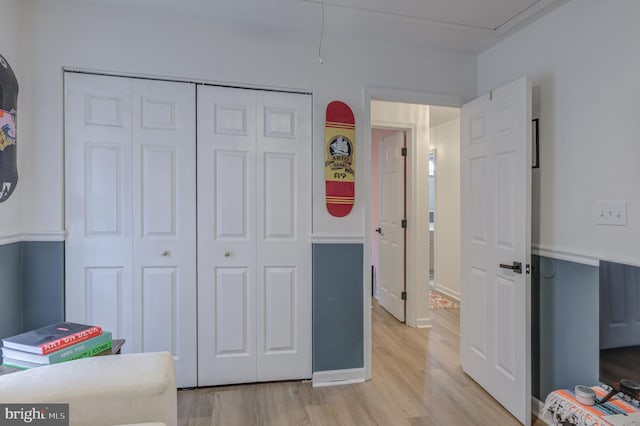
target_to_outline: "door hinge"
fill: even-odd
[[[402,228],[406,229],[408,225],[406,219],[403,219],[401,222],[401,228]]]
[[[407,293],[406,291],[402,291],[401,294],[401,300],[402,300],[406,301],[407,299]]]
[[[407,149],[408,148],[404,147],[402,148],[401,149],[401,154],[404,158],[405,157],[409,154],[407,154]]]

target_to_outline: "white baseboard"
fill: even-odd
[[[543,413],[544,403],[536,398],[537,397],[532,396],[531,399],[531,410],[532,414],[536,416],[542,423],[549,425],[549,423],[544,419],[543,418]]]
[[[441,285],[437,283],[435,283],[435,290],[453,299],[458,302],[462,301],[461,300],[461,293],[444,286]]]
[[[354,369],[349,369],[337,370],[314,372],[312,379],[312,387],[320,387],[351,384],[362,383],[365,381],[365,368],[356,368]]]
[[[428,318],[418,318],[416,321],[416,328],[432,328],[432,323],[430,319]]]

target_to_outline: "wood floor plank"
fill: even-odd
[[[431,311],[432,329],[410,328],[399,322],[373,301],[372,318],[372,380],[359,384],[313,388],[309,382],[280,382],[204,388],[180,391],[178,395],[179,426],[258,425],[270,426],[293,425],[342,425],[346,426],[375,425],[519,425],[518,421],[461,370],[459,359],[459,309],[440,309]]]

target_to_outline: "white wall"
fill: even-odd
[[[540,118],[540,168],[533,171],[533,216],[532,243],[542,254],[590,263],[599,258],[640,265],[640,58],[636,48],[640,35],[640,3],[636,0],[620,0],[603,2],[598,0],[573,0],[479,56],[478,61],[478,94],[483,93],[523,75],[532,77],[534,92],[534,116]],[[628,227],[596,226],[595,221],[595,205],[597,200],[628,200]]]
[[[366,36],[355,39],[334,39],[329,31],[323,43],[324,65],[317,62],[318,32],[315,27],[307,33],[287,33],[276,28],[268,30],[217,21],[209,17],[187,17],[155,11],[142,12],[132,9],[105,8],[92,3],[70,0],[21,0],[21,6],[26,14],[29,34],[23,42],[27,66],[31,72],[27,106],[21,112],[22,124],[32,127],[28,149],[29,177],[23,181],[23,222],[27,232],[40,235],[52,233],[52,238],[63,229],[63,189],[62,68],[66,66],[86,69],[249,85],[310,90],[314,96],[314,207],[313,224],[314,234],[365,239],[364,219],[370,204],[364,198],[368,177],[368,150],[364,119],[364,88],[369,86],[399,88],[407,90],[449,94],[470,100],[475,93],[475,56],[366,42]],[[333,99],[340,99],[351,105],[356,117],[356,206],[346,218],[332,218],[326,211],[324,199],[323,150],[325,106]]]
[[[430,147],[436,150],[436,195],[435,227],[436,231],[435,244],[435,288],[460,300],[461,293],[460,272],[460,119],[455,119],[430,128]]]
[[[18,125],[17,130],[18,173],[19,177],[18,184],[10,198],[0,204],[0,244],[14,241],[19,238],[20,230],[20,200],[23,187],[21,162],[23,143],[23,134],[22,111],[23,99],[22,94],[19,90],[17,118]],[[18,46],[20,33],[18,0],[2,0],[2,9],[0,13],[0,54],[7,60],[17,77],[20,91],[24,82],[21,77],[23,72],[20,59]]]

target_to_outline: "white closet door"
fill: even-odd
[[[257,304],[258,381],[265,381],[307,378],[311,377],[311,244],[310,240],[311,226],[311,96],[287,93],[257,92],[258,115],[257,168],[259,187],[257,191],[257,210],[259,214],[257,230]]]
[[[248,90],[198,86],[198,188],[198,384],[202,386],[229,383],[253,382],[256,376],[256,267],[255,140],[256,134],[255,93]]]
[[[145,352],[165,350],[173,353],[176,365],[178,386],[194,386],[196,382],[196,353],[195,152],[195,87],[190,84],[76,74],[65,74],[66,226],[66,315],[68,320],[101,325],[106,330],[113,331],[114,337],[127,339],[124,352]]]
[[[198,88],[198,300],[199,386],[247,382],[311,377],[311,257],[310,234],[311,192],[311,102],[309,96],[203,86]]]
[[[134,349],[132,274],[133,261],[132,238],[132,194],[131,190],[132,172],[132,85],[130,80],[90,75],[66,73],[65,78],[65,223],[66,230],[65,255],[65,299],[66,319],[74,322],[96,324],[113,333],[113,337],[128,340],[122,350],[129,353]]]
[[[196,312],[196,204],[195,84],[137,79],[133,81],[133,227],[133,242],[134,260],[133,269],[134,335],[133,350],[143,352],[168,351],[174,355],[178,387],[195,386],[197,381]]]

